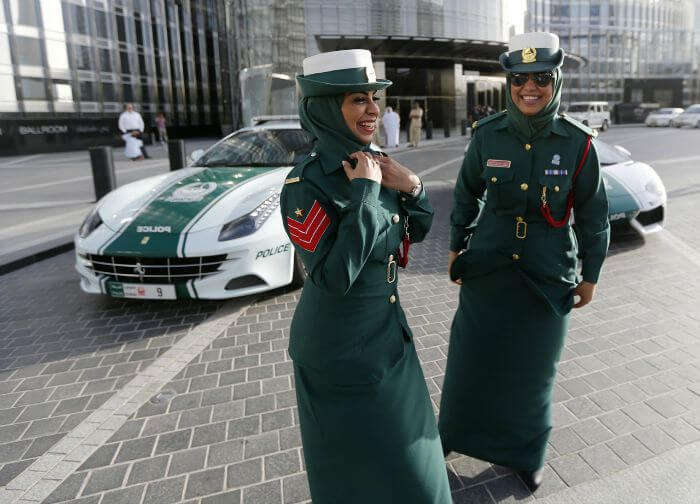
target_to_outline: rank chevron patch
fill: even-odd
[[[303,249],[309,252],[314,252],[321,238],[330,224],[330,220],[327,214],[316,199],[303,222],[287,217],[287,221],[290,237],[293,242]]]

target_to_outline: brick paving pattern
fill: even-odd
[[[447,465],[455,503],[495,503],[533,500],[613,473],[700,439],[700,314],[698,290],[700,269],[656,236],[645,241],[627,238],[614,242],[594,303],[574,313],[555,388],[554,423],[543,486],[532,496],[510,470],[457,454],[449,457]],[[277,291],[258,300],[163,389],[171,399],[146,403],[47,498],[44,503],[98,504],[137,503],[237,504],[309,502],[289,358],[287,353],[288,329],[299,291]],[[65,285],[59,294],[20,291],[21,276],[30,273],[46,275],[46,266],[69,268],[70,254],[3,277],[1,322],[4,367],[11,369],[0,374],[1,471],[3,485],[54,441],[51,437],[66,431],[62,425],[47,434],[40,422],[86,414],[92,400],[119,387],[119,367],[136,361],[131,374],[147,365],[176,338],[218,307],[214,302],[177,305],[126,303],[72,294],[76,285]],[[459,292],[445,277],[445,262],[451,189],[435,187],[430,192],[438,214],[428,242],[414,247],[411,267],[401,278],[401,301],[408,316],[437,414],[451,322]],[[96,382],[112,385],[63,396],[58,391],[81,382],[85,388]],[[692,229],[691,219],[677,219],[669,228],[680,237]],[[81,379],[87,369],[104,369],[105,376]],[[96,364],[75,374],[81,361]],[[158,322],[158,327],[138,327],[145,321]],[[30,429],[43,434],[24,440]],[[50,414],[39,407],[52,402]]]

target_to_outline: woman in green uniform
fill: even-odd
[[[453,322],[440,411],[439,427],[445,452],[454,451],[515,469],[533,492],[539,486],[551,424],[550,411],[552,389],[572,307],[581,307],[591,301],[609,242],[608,208],[595,150],[589,141],[595,132],[558,112],[562,83],[561,65],[564,57],[556,35],[545,33],[529,33],[514,36],[500,61],[507,74],[507,110],[478,122],[456,183],[451,224],[449,268],[452,280],[461,285],[458,309]],[[582,261],[582,280],[577,274],[577,255]],[[576,229],[572,228],[572,212]],[[581,298],[574,304],[575,294]]]
[[[391,85],[390,81],[376,79],[369,50],[353,50],[324,53],[303,60],[304,75],[297,78],[301,93],[299,111],[302,127],[316,138],[313,152],[289,173],[280,200],[285,228],[308,274],[291,324],[289,352],[294,362],[296,390],[303,448],[313,504],[359,504],[399,502],[418,504],[446,504],[452,502],[434,414],[397,289],[398,266],[406,264],[409,243],[421,241],[432,225],[433,211],[417,176],[394,160],[369,149],[378,116],[375,92]]]

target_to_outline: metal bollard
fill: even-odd
[[[450,137],[450,127],[449,122],[446,122],[444,126],[444,137],[446,138]]]
[[[186,156],[185,145],[184,140],[179,139],[175,140],[168,140],[168,151],[170,167],[170,171],[174,171],[178,170],[182,168],[186,165]]]
[[[428,140],[432,139],[433,135],[433,124],[431,120],[427,121],[426,122],[426,139]]]
[[[98,201],[104,196],[116,188],[116,181],[113,158],[112,148],[108,146],[100,146],[98,147],[90,147],[89,149],[96,201]]]
[[[461,134],[462,136],[466,136],[467,134],[467,120],[463,119],[461,122]]]

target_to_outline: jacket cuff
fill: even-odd
[[[351,181],[351,201],[354,203],[368,203],[374,206],[376,206],[380,191],[381,185],[376,181],[364,178],[356,178]]]
[[[583,281],[595,284],[597,283],[600,275],[604,258],[587,258],[583,261],[582,272],[582,277]]]

